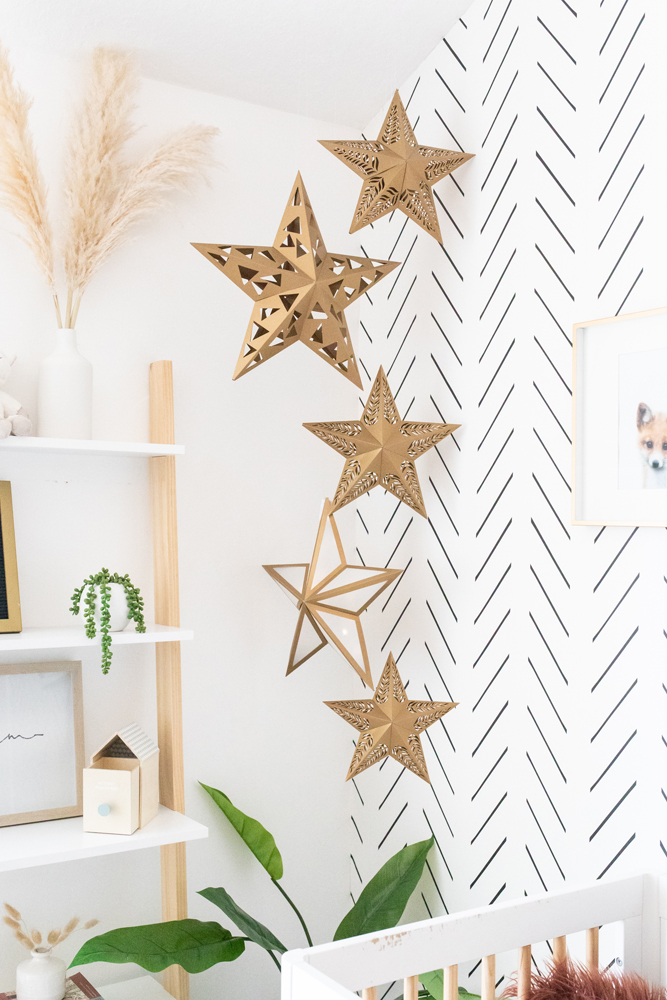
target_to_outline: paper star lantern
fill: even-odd
[[[471,158],[473,154],[418,145],[417,141],[397,90],[376,141],[319,141],[365,180],[358,201],[350,231],[355,232],[396,209],[402,211],[441,243],[442,239],[431,188],[436,183]]]
[[[426,701],[413,701],[408,699],[392,654],[390,653],[372,700],[328,701],[324,703],[360,732],[346,781],[389,756],[430,784],[430,780],[419,735],[454,708],[459,703]]]
[[[426,517],[426,511],[414,463],[418,458],[460,426],[456,424],[402,421],[382,367],[380,367],[360,420],[317,423],[304,423],[304,427],[347,458],[332,504],[334,511],[355,500],[376,486],[382,486],[415,511]]]
[[[360,616],[402,571],[398,570],[351,565],[347,562],[337,526],[332,515],[330,502],[326,499],[319,525],[312,559],[309,564],[267,565],[263,567],[299,609],[299,614],[287,668],[287,676],[326,645],[332,644],[354,668],[365,683],[372,688],[373,684]]]
[[[248,295],[255,303],[233,378],[237,379],[295,343],[302,342],[361,389],[362,384],[344,313],[345,309],[396,267],[399,263],[353,256],[330,254],[326,248],[300,174],[298,174],[275,239],[272,246],[238,246],[195,243],[191,244]]]

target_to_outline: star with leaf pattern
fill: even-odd
[[[239,246],[196,243],[192,245],[248,295],[255,303],[233,378],[237,379],[298,341],[304,344],[360,388],[362,384],[345,316],[343,311],[399,264],[395,262],[328,253],[300,174],[298,174],[272,246]]]
[[[347,459],[332,504],[332,509],[337,510],[358,498],[376,486],[381,486],[422,516],[427,516],[415,465],[415,460],[458,428],[459,424],[405,421],[400,418],[395,402],[382,367],[380,367],[360,420],[337,421],[317,423],[303,423],[306,428]]]
[[[441,243],[442,239],[436,210],[431,189],[433,185],[471,158],[475,154],[419,145],[398,92],[396,91],[377,139],[342,141],[320,140],[321,144],[363,178],[364,182],[350,229],[353,233],[396,209],[400,210]]]
[[[348,701],[328,701],[324,703],[360,732],[347,776],[347,781],[390,755],[406,768],[430,783],[420,738],[420,734],[454,708],[459,703],[409,700],[391,652],[372,699]]]

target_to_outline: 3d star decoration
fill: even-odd
[[[349,701],[328,701],[324,703],[360,732],[346,781],[389,756],[430,784],[430,780],[419,735],[459,704],[452,702],[416,701],[408,699],[392,654],[390,653],[372,699]]]
[[[345,456],[346,462],[332,504],[334,511],[355,500],[376,486],[381,486],[422,516],[427,516],[415,465],[416,459],[458,428],[459,424],[416,422],[401,420],[383,369],[380,367],[360,420],[314,423],[304,423],[305,427],[331,447]]]
[[[358,201],[350,231],[355,232],[395,209],[402,211],[441,243],[442,239],[437,215],[431,189],[433,185],[471,158],[473,154],[419,145],[417,141],[398,92],[396,91],[377,140],[373,141],[319,141],[365,180]]]
[[[328,253],[300,174],[298,174],[275,239],[272,246],[239,246],[208,244],[192,244],[255,302],[243,346],[232,379],[237,379],[295,343],[302,342],[357,386],[362,386],[344,310],[397,266],[397,262]]]
[[[348,564],[329,500],[326,499],[319,525],[312,559],[309,564],[267,565],[263,567],[297,607],[299,614],[287,668],[287,676],[329,643],[340,652],[369,686],[373,684],[360,616],[402,571]]]

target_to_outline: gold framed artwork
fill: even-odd
[[[0,776],[0,827],[82,815],[82,779],[84,762],[82,676],[80,661],[53,661],[40,663],[0,664]]]
[[[22,625],[13,514],[11,483],[7,481],[0,481],[0,633],[14,633],[22,631]]]
[[[573,331],[573,467],[572,524],[580,525],[667,526],[667,317],[667,307],[575,324]]]

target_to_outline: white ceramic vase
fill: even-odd
[[[127,599],[124,588],[121,584],[111,583],[108,586],[110,590],[110,601],[109,605],[110,617],[110,623],[109,630],[112,632],[119,632],[124,630],[129,623],[130,619],[128,613]],[[93,588],[95,593],[95,612],[94,616],[97,628],[99,631],[101,611],[100,606],[101,602],[100,589],[99,585]],[[84,596],[88,594],[88,589],[86,589]]]
[[[93,369],[91,363],[78,352],[75,329],[57,329],[56,334],[56,349],[40,362],[38,382],[38,435],[42,437],[88,439],[92,438],[92,411]]]
[[[17,972],[17,983],[16,992],[17,1000],[63,1000],[66,989],[66,963],[61,959],[53,956],[49,947],[37,947],[31,953],[31,957],[18,965]]]

